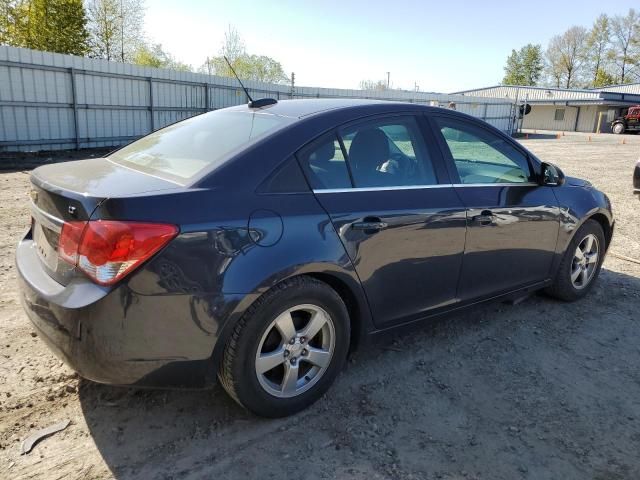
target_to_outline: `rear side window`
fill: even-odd
[[[312,189],[326,189],[349,188],[352,186],[348,170],[348,167],[339,142],[335,135],[331,134],[316,141],[306,148],[299,154],[299,158],[306,172]]]
[[[436,117],[436,122],[447,146],[462,184],[522,183],[531,181],[531,172],[527,157],[507,141],[494,133],[466,122],[451,118]]]
[[[324,137],[301,152],[299,157],[313,189],[356,188],[391,188],[395,187],[433,185],[438,183],[432,162],[420,133],[415,119],[411,116],[396,116],[353,125],[342,130],[337,134]]]
[[[395,117],[360,124],[347,128],[341,133],[355,185],[360,188],[371,187],[390,187],[432,185],[437,183],[435,172],[414,118],[410,117]]]
[[[286,126],[291,121],[286,118],[267,113],[240,111],[218,110],[191,118],[159,130],[136,141],[113,153],[108,158],[116,163],[183,184],[206,169],[214,169],[225,163],[231,156],[264,137]]]

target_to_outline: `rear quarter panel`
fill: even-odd
[[[216,359],[234,324],[259,296],[281,281],[300,274],[326,275],[337,280],[352,292],[361,316],[355,335],[359,338],[370,325],[370,316],[367,302],[352,264],[330,220],[311,192],[292,194],[265,194],[229,189],[198,189],[190,191],[107,200],[95,210],[94,218],[158,221],[180,225],[180,234],[166,248],[126,279],[127,302],[136,304],[136,296],[145,301],[154,296],[163,304],[169,296],[182,296],[174,301],[187,307],[180,309],[171,308],[172,315],[155,317],[156,331],[171,331],[177,323],[183,330],[194,332],[193,344],[209,350]],[[197,310],[187,306],[198,305]]]

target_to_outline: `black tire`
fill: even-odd
[[[300,276],[282,282],[256,300],[239,321],[235,327],[225,347],[218,373],[220,382],[229,395],[242,406],[258,415],[273,418],[291,415],[308,407],[320,398],[329,388],[343,367],[348,352],[350,340],[350,326],[348,313],[345,305],[340,296],[326,284],[309,276]],[[256,356],[261,340],[274,320],[283,312],[302,304],[316,305],[328,313],[333,323],[335,338],[333,353],[329,363],[321,376],[309,389],[290,398],[278,398],[265,390],[258,379],[256,368]]]
[[[624,125],[620,123],[617,123],[612,126],[612,132],[615,134],[620,134],[624,133],[625,130]]]
[[[606,242],[602,227],[596,220],[587,220],[578,230],[569,244],[564,254],[556,274],[553,284],[544,291],[551,296],[564,301],[574,301],[584,297],[590,291],[597,279],[603,262],[606,250]],[[593,274],[585,287],[579,289],[575,287],[571,279],[571,275],[576,249],[587,236],[594,235],[598,242],[598,260]]]

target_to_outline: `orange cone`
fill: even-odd
[[[624,138],[623,137],[622,142],[623,145],[626,144],[626,139]]]
[[[560,133],[557,133],[557,137],[555,138],[560,139]]]
[[[591,142],[591,136],[588,136],[588,141]]]
[[[529,134],[527,133],[525,133],[525,139],[529,139]]]

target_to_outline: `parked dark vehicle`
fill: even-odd
[[[634,194],[640,195],[640,160],[638,160],[635,166],[634,171],[633,180]]]
[[[264,416],[284,416],[307,407],[326,391],[341,369],[348,353],[371,334],[383,334],[393,327],[468,308],[485,301],[516,299],[539,289],[568,302],[585,296],[595,282],[613,233],[614,222],[608,198],[586,181],[565,177],[558,167],[542,162],[507,135],[479,120],[452,110],[389,102],[330,100],[294,100],[254,109],[242,106],[210,112],[164,128],[101,159],[44,166],[32,172],[33,222],[16,255],[24,307],[44,341],[84,378],[111,384],[150,386],[203,386],[219,379],[231,397],[250,410]]]
[[[614,134],[621,134],[629,132],[636,132],[640,131],[640,105],[629,107],[627,111],[623,111],[622,115],[614,120],[611,124],[611,129]]]

